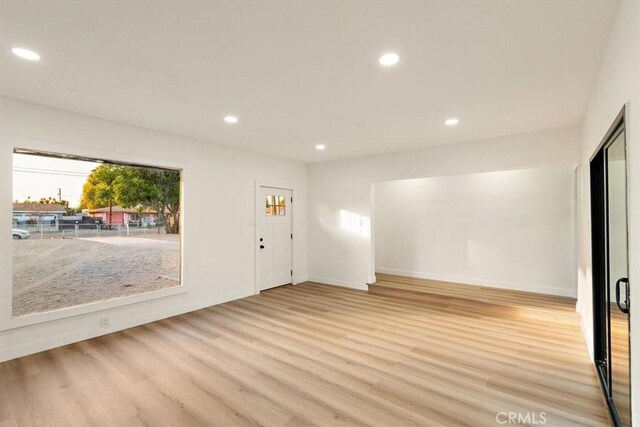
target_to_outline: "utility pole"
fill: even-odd
[[[58,188],[58,193],[59,201],[61,204],[62,200],[62,193],[61,188]]]

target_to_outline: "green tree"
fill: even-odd
[[[42,198],[36,203],[45,204],[58,204],[65,208],[65,215],[74,215],[81,211],[81,209],[75,208],[70,207],[70,203],[67,200],[54,197],[50,197],[46,198]]]
[[[58,204],[66,208],[67,209],[69,209],[69,203],[68,201],[63,199],[61,200],[55,197],[50,197],[46,198],[42,197],[39,201],[34,203],[47,204]]]
[[[113,207],[116,202],[115,182],[121,176],[123,167],[109,164],[102,164],[91,171],[83,187],[80,205],[90,209],[95,209],[109,206],[108,223],[112,222]]]
[[[154,209],[162,219],[167,234],[179,234],[180,196],[180,172],[172,170],[136,167],[122,167],[120,176],[116,182],[115,189],[118,203],[125,207],[144,209]]]
[[[113,204],[118,204],[126,208],[135,208],[140,210],[153,209],[162,218],[167,234],[179,234],[180,172],[169,170],[141,167],[121,166],[102,164],[92,171],[83,187],[83,191],[80,206],[92,209],[106,206],[110,206],[109,222],[111,222]]]

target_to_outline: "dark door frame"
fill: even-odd
[[[606,150],[625,129],[625,108],[623,107],[596,150],[590,161],[591,226],[592,250],[592,282],[594,342],[594,360],[597,372],[612,420],[615,426],[622,426],[611,391],[612,373],[610,360],[611,338],[609,321],[610,317],[610,310],[609,297],[610,293],[608,277],[609,267],[608,250],[607,185],[607,165]]]

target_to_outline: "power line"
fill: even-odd
[[[84,173],[76,171],[66,171],[41,169],[31,168],[13,168],[13,172],[23,173],[27,173],[49,175],[67,176],[80,177],[87,177],[91,174],[87,173]]]
[[[90,172],[75,170],[53,169],[47,168],[43,168],[24,166],[15,166],[14,169],[27,170],[37,171],[58,172],[76,173],[83,174],[90,174]]]

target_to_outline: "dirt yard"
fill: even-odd
[[[142,237],[108,237],[72,239],[13,240],[13,316],[19,316],[36,312],[41,312],[171,287],[180,286],[180,242],[177,234]]]

